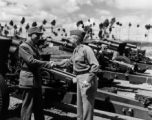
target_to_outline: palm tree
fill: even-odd
[[[12,28],[14,24],[13,20],[12,19],[9,23]],[[11,34],[11,28],[10,30],[10,36]]]
[[[119,26],[120,23],[119,22],[115,22],[117,23],[115,24]],[[117,26],[116,28],[116,39],[117,37]]]
[[[136,39],[137,41],[138,33],[138,29],[140,26],[141,25],[137,24],[137,35]]]
[[[26,31],[26,39],[28,36],[27,32],[30,27],[29,23],[27,23],[25,27]]]
[[[145,27],[147,30],[148,31],[147,36],[147,40],[148,42],[149,31],[151,27],[149,23],[148,25],[145,25]]]
[[[128,42],[129,40],[129,35],[130,31],[131,23],[129,23],[128,35]]]
[[[106,37],[107,34],[106,29],[108,28],[109,24],[110,24],[108,19],[105,19],[104,23],[103,21],[103,29],[104,35],[103,33],[104,37]]]
[[[54,32],[53,26],[57,25],[56,24],[56,20],[55,19],[51,21],[51,35],[52,37],[52,33]]]
[[[83,21],[81,20],[77,22],[76,25],[79,30],[79,26],[82,25],[83,27]]]
[[[21,24],[19,32],[20,31],[21,38],[22,36],[22,27],[25,22],[25,18],[23,16],[20,22]]]
[[[120,26],[119,29],[119,40],[120,38],[120,34],[122,23],[120,23],[119,26]]]
[[[15,23],[14,28],[14,35],[17,35],[17,25]]]

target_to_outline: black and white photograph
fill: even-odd
[[[152,11],[152,0],[0,0],[0,120],[152,120]]]

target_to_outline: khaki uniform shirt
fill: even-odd
[[[98,71],[99,69],[99,64],[92,49],[89,46],[81,44],[75,48],[73,54],[71,58],[65,61],[56,63],[56,66],[59,67],[68,67],[72,65],[73,66],[73,70],[76,75],[82,74],[89,73],[89,76],[87,80],[88,82],[92,82],[92,79]]]
[[[36,88],[41,86],[41,81],[39,80],[38,69],[40,67],[46,67],[48,62],[44,61],[41,61],[40,58],[40,54],[39,54],[37,46],[30,40],[27,40],[26,43],[22,43],[19,47],[19,54],[20,56],[23,60],[22,69],[24,70],[21,70],[20,75],[20,80],[19,78],[20,82],[19,80],[20,83],[19,83],[21,87],[36,87]]]

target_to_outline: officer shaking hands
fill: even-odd
[[[72,30],[70,33],[71,36],[70,41],[75,48],[73,54],[71,58],[65,61],[58,62],[54,62],[52,66],[61,68],[69,67],[73,66],[73,70],[76,75],[77,83],[77,120],[93,120],[94,101],[96,92],[97,90],[98,83],[96,73],[98,72],[99,68],[99,64],[92,49],[88,46],[83,44],[83,39],[86,33],[80,30]]]
[[[19,46],[19,54],[21,58],[22,60],[23,58],[23,62],[20,74],[19,83],[20,88],[23,90],[23,101],[21,111],[21,119],[24,120],[31,120],[31,115],[33,111],[35,119],[36,120],[44,120],[43,107],[41,83],[41,81],[39,78],[38,70],[40,67],[51,68],[52,68],[52,66],[50,62],[42,61],[40,59],[40,53],[39,55],[37,44],[39,40],[40,40],[43,33],[41,33],[41,30],[37,27],[33,27],[28,30],[28,33],[29,39],[25,40],[27,41],[23,43]]]

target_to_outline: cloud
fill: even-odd
[[[80,8],[77,1],[75,0],[38,0],[6,0],[1,2],[0,3],[1,6],[2,2],[4,6],[5,4],[5,7],[1,7],[0,10],[0,15],[1,15],[0,19],[1,21],[5,21],[7,22],[11,20],[11,19],[15,21],[20,21],[23,16],[25,17],[27,21],[31,22],[33,21],[37,21],[39,22],[43,20],[44,19],[49,20],[47,21],[51,21],[54,19],[58,20],[62,24],[67,22],[67,20],[70,21],[68,15],[80,9]],[[83,4],[85,3],[80,3]]]
[[[133,9],[131,10],[140,9],[151,9],[152,7],[152,0],[92,0],[92,1],[100,3],[104,3],[103,2],[107,4],[108,6],[115,7],[119,9]]]
[[[111,12],[107,10],[95,9],[95,12],[97,12],[97,14],[104,15],[111,15]]]
[[[77,0],[6,0],[4,1],[9,2],[15,4],[19,3],[25,5],[29,7],[31,6],[37,10],[44,10],[48,12],[50,12],[57,15],[61,15],[65,14],[72,13],[79,10],[80,9],[79,5],[80,1],[79,3]],[[84,5],[84,2],[81,2],[82,5],[83,3]],[[89,0],[88,0],[88,4],[89,4]]]
[[[88,16],[84,14],[80,14],[78,15],[80,19],[88,19]]]
[[[7,14],[15,15],[20,16],[32,16],[33,12],[34,14],[33,9],[27,7],[27,6],[20,4],[14,4],[16,5],[11,5],[1,8],[0,9],[2,11],[6,13]]]
[[[25,17],[27,24],[27,22],[31,23],[34,21],[38,22],[38,24],[42,24],[43,19],[44,20],[45,18],[48,22],[46,26],[51,26],[50,23],[54,18],[57,22],[57,26],[63,26],[68,30],[72,29],[76,29],[76,23],[78,20],[82,20],[87,24],[91,24],[86,22],[90,17],[91,21],[97,23],[94,27],[95,31],[99,31],[99,23],[103,22],[107,17],[110,21],[112,17],[116,17],[116,21],[120,21],[123,25],[120,32],[122,38],[127,38],[128,34],[128,25],[131,21],[132,25],[130,29],[130,38],[134,38],[137,36],[135,36],[137,31],[136,26],[138,23],[140,24],[139,33],[141,37],[140,39],[142,39],[144,35],[145,31],[145,27],[144,29],[145,24],[149,24],[152,22],[152,18],[148,17],[152,14],[149,12],[152,7],[152,1],[150,0],[97,0],[0,0],[0,21],[4,23],[8,23],[11,19],[19,24],[23,16]],[[114,28],[113,34],[116,34],[116,29]]]
[[[78,4],[83,5],[85,4],[90,5],[92,6],[93,4],[91,0],[76,0]]]
[[[4,12],[0,12],[0,17],[1,15],[0,20],[2,22],[8,22],[13,19],[14,21],[18,21],[19,17],[18,19],[15,15],[7,14]]]
[[[108,19],[109,21],[114,17],[110,11],[102,9],[95,9],[95,11],[99,16],[100,14],[100,18],[97,20],[101,22],[99,22],[100,25],[100,23],[105,21],[105,19]]]
[[[128,0],[130,1],[124,0],[116,0],[114,1],[117,8],[122,9],[151,9],[152,7],[152,1],[150,0]]]
[[[8,4],[6,2],[0,1],[0,7],[4,7]]]

